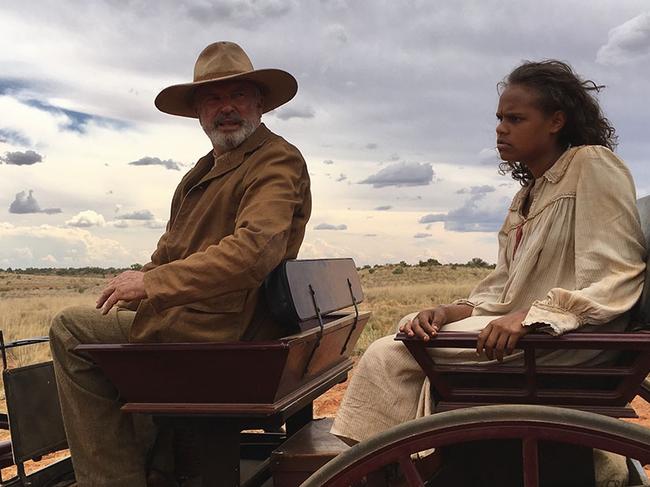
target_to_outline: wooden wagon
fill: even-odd
[[[297,332],[277,341],[206,344],[134,344],[81,346],[103,368],[124,399],[124,412],[154,414],[161,426],[191,433],[194,442],[192,471],[178,471],[179,485],[292,487],[371,485],[462,485],[563,485],[593,485],[593,464],[588,461],[593,447],[627,456],[630,485],[645,485],[649,482],[640,465],[650,464],[650,430],[618,419],[637,416],[629,403],[637,394],[650,401],[650,388],[644,379],[650,371],[650,287],[647,283],[635,316],[635,328],[625,333],[573,333],[558,337],[530,334],[519,341],[525,357],[523,365],[455,366],[434,364],[426,347],[475,347],[476,334],[443,332],[427,343],[400,336],[432,382],[437,414],[412,421],[351,448],[330,434],[328,420],[313,420],[312,400],[346,378],[352,364],[350,353],[370,314],[357,308],[363,297],[354,265],[349,259],[290,263],[279,277],[289,282],[290,293],[274,298],[281,305],[277,311]],[[18,476],[3,482],[2,486],[66,485],[73,476],[69,459],[27,476],[22,466],[26,460],[66,446],[51,369],[48,363],[4,371],[9,413],[5,421],[11,429],[12,442],[0,446],[0,463],[18,465]],[[566,367],[537,366],[536,351],[549,348],[615,350],[618,358],[599,367]],[[414,453],[439,448],[446,459],[435,479],[422,478],[412,459]],[[638,201],[646,238],[650,243],[650,196]],[[558,466],[567,461],[580,471],[574,477]],[[23,343],[3,344],[3,350]]]

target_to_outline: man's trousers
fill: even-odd
[[[87,354],[76,352],[75,347],[80,344],[113,343],[126,343],[135,313],[129,310],[113,309],[106,315],[91,307],[71,307],[64,310],[53,318],[50,330],[50,343],[66,434],[79,487],[102,487],[106,486],[145,487],[147,454],[156,434],[149,416],[124,414],[120,410],[121,402],[117,391]]]

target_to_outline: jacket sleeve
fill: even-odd
[[[298,150],[287,144],[272,144],[245,177],[245,188],[236,217],[233,233],[210,246],[185,258],[160,265],[146,272],[144,278],[148,298],[156,313],[171,307],[203,300],[239,290],[257,288],[268,274],[279,264],[285,254],[296,210],[302,203],[310,186],[305,163]]]
[[[645,264],[645,244],[636,207],[634,183],[628,170],[620,159],[606,148],[593,146],[581,149],[570,164],[580,164],[575,199],[575,290],[556,288],[551,289],[545,299],[534,302],[524,321],[523,325],[543,324],[542,330],[557,336],[586,324],[600,325],[613,320],[633,307],[641,294]]]

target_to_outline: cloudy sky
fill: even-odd
[[[618,151],[632,169],[639,196],[650,194],[650,5],[646,0],[549,0],[545,2],[513,0],[384,1],[324,0],[55,0],[3,0],[0,6],[0,182],[0,267],[126,266],[147,261],[168,219],[170,198],[181,176],[211,147],[196,121],[162,114],[153,107],[154,96],[168,84],[190,81],[194,62],[201,49],[215,40],[233,40],[244,47],[256,67],[278,67],[293,73],[299,81],[299,94],[290,104],[264,116],[265,124],[300,148],[308,164],[313,186],[314,207],[301,257],[353,256],[358,265],[435,258],[443,262],[464,262],[473,257],[496,261],[496,232],[517,185],[498,173],[494,144],[496,85],[520,61],[556,58],[568,61],[583,75],[607,86],[599,100],[621,136]]]

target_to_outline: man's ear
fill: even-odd
[[[566,123],[566,115],[564,111],[558,110],[551,115],[550,120],[550,131],[552,134],[556,134],[560,132]]]

